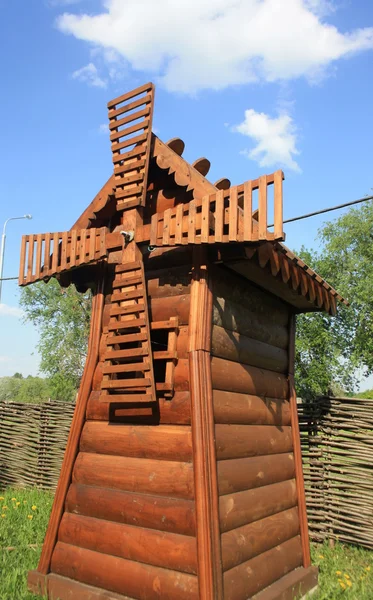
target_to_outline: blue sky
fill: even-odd
[[[112,171],[107,128],[106,101],[151,79],[157,85],[154,125],[161,140],[179,136],[187,143],[184,155],[190,162],[203,155],[211,160],[210,180],[229,177],[234,185],[282,167],[285,173],[284,194],[285,218],[360,198],[372,190],[373,3],[362,0],[186,0],[30,0],[0,0],[1,89],[0,100],[0,227],[7,218],[31,212],[33,221],[14,221],[8,225],[4,277],[17,276],[21,234],[69,229]],[[17,318],[18,292],[16,282],[4,282],[0,319],[0,375],[38,372],[37,331]],[[296,250],[301,244],[314,248],[317,229],[326,218],[320,217],[286,226],[287,245]]]

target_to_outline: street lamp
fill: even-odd
[[[12,217],[7,219],[4,224],[1,242],[0,259],[0,302],[1,304],[1,299],[2,285],[3,278],[4,256],[5,251],[6,231],[6,227],[9,221],[13,220],[26,219],[32,219],[32,215],[28,214],[18,217]]]

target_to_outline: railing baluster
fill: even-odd
[[[244,185],[244,224],[243,241],[253,241],[253,223],[252,214],[253,210],[252,205],[252,192],[253,190],[252,185],[252,181],[247,181]]]
[[[164,211],[163,232],[163,237],[162,241],[163,245],[169,245],[170,243],[170,235],[171,215],[171,209],[169,208]]]
[[[180,244],[182,243],[183,231],[183,221],[184,205],[181,203],[177,205],[176,210],[175,234],[175,244]]]
[[[27,274],[26,279],[29,283],[32,280],[33,270],[34,245],[35,236],[30,234],[29,238],[28,253],[28,259]]]
[[[264,175],[259,178],[259,206],[258,204],[259,213],[258,217],[259,223],[259,240],[265,240],[267,236],[267,177]]]
[[[74,267],[76,265],[77,251],[77,230],[72,230],[71,233],[70,254],[70,267]]]
[[[44,262],[42,271],[43,275],[43,276],[47,276],[49,272],[50,268],[50,259],[51,261],[50,252],[50,246],[51,234],[46,232],[45,236],[44,255]]]
[[[208,243],[209,239],[209,225],[210,205],[209,196],[207,195],[202,198],[202,202],[201,225],[201,243]]]
[[[68,232],[66,231],[62,233],[61,250],[61,262],[60,269],[58,270],[62,271],[67,269],[67,254],[68,236]]]
[[[20,264],[19,275],[19,285],[20,285],[24,282],[25,276],[25,264],[27,245],[28,240],[28,236],[24,235],[23,237],[22,235],[21,248]]]
[[[96,229],[90,229],[88,230],[89,238],[89,261],[93,261],[95,257],[96,234]]]
[[[196,213],[196,204],[194,200],[193,200],[189,202],[189,207],[188,228],[188,234],[187,238],[186,243],[195,243],[196,233],[196,225],[195,221]]]
[[[53,247],[51,273],[56,273],[58,268],[59,262],[59,240],[60,238],[59,233],[54,233],[53,236]]]
[[[224,190],[219,190],[216,194],[215,220],[215,242],[223,242],[224,222]]]
[[[274,235],[275,239],[283,239],[283,201],[282,190],[283,172],[280,170],[275,172],[274,177]]]
[[[35,270],[35,274],[34,278],[39,279],[41,274],[41,265],[42,245],[42,241],[43,237],[41,233],[36,236],[36,255]]]
[[[237,235],[238,213],[238,198],[237,185],[230,188],[229,206],[228,229],[228,237],[229,241],[237,241]]]

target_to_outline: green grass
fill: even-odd
[[[22,490],[7,489],[4,493],[0,491],[0,600],[35,600],[36,597],[27,590],[27,572],[31,569],[36,569],[52,503],[52,494],[34,489]],[[333,549],[326,543],[322,545],[312,545],[312,560],[320,569],[318,592],[312,595],[312,600],[373,600],[373,552],[361,548],[337,544]],[[31,544],[39,544],[36,548],[28,546]],[[17,548],[9,551],[8,547]]]
[[[319,567],[319,588],[317,592],[311,596],[312,600],[338,600],[342,599],[355,600],[373,600],[373,552],[359,547],[350,546],[337,543],[334,548],[330,548],[328,542],[322,545],[317,545],[313,544],[311,550],[312,558],[312,562]]]
[[[34,600],[35,596],[27,591],[27,572],[31,569],[35,569],[38,563],[42,544],[48,522],[53,496],[49,493],[34,489],[18,490],[8,488],[4,491],[0,491],[0,600]],[[29,547],[30,544],[37,544],[37,547]]]

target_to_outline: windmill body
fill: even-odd
[[[29,573],[29,589],[50,599],[115,600],[213,600],[297,598],[317,585],[317,572],[310,562],[294,379],[294,319],[296,313],[320,310],[335,313],[340,295],[282,244],[282,171],[232,187],[226,178],[213,184],[206,179],[210,161],[199,159],[191,165],[182,158],[184,143],[176,138],[165,144],[151,132],[154,86],[150,83],[108,103],[114,173],[69,232],[41,234],[23,237],[19,283],[25,285],[55,276],[63,287],[74,283],[81,292],[91,287],[94,296],[88,354],[56,494],[38,568]]]

